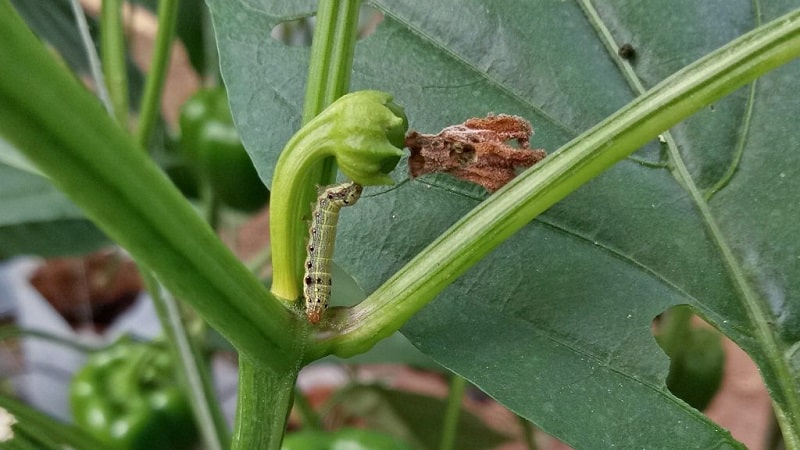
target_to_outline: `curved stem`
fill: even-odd
[[[292,150],[293,138],[284,151],[293,153],[298,159],[290,164],[277,164],[272,186],[271,221],[271,233],[274,257],[272,293],[291,302],[300,295],[299,282],[302,275],[302,262],[306,236],[304,219],[308,219],[309,207],[316,197],[316,186],[329,184],[335,180],[335,166],[330,154],[319,153],[315,147],[304,145],[298,150]],[[352,68],[357,29],[360,0],[321,0],[318,7],[316,25],[312,43],[302,122],[305,126],[334,101],[348,92]],[[282,155],[281,161],[290,160]]]
[[[177,22],[178,0],[159,0],[158,21],[159,25],[154,46],[150,69],[148,73],[139,115],[139,123],[137,133],[137,140],[141,148],[148,149],[153,128],[160,114],[162,92],[170,57],[173,38]]]
[[[101,9],[101,46],[103,70],[115,118],[122,128],[127,128],[128,114],[128,86],[127,71],[125,55],[126,46],[124,28],[122,20],[122,0],[104,0]]]
[[[308,218],[310,202],[306,197],[308,188],[314,184],[314,169],[321,161],[330,156],[335,156],[342,171],[355,182],[362,185],[386,184],[393,182],[386,172],[394,168],[402,155],[402,150],[396,147],[389,139],[397,134],[404,135],[406,127],[405,118],[397,115],[398,108],[391,104],[391,95],[378,91],[359,91],[341,97],[297,132],[286,145],[276,165],[271,189],[270,228],[273,257],[273,278],[272,293],[290,303],[300,296],[300,281],[303,273],[304,245],[307,235],[307,226],[304,220]]]
[[[305,236],[304,216],[315,196],[314,187],[319,184],[326,184],[335,178],[335,167],[330,163],[321,168],[319,162],[331,155],[332,144],[329,138],[336,124],[318,116],[328,104],[346,93],[349,88],[360,0],[321,0],[318,8],[317,29],[314,35],[303,118],[304,127],[287,145],[276,168],[271,189],[270,228],[273,259],[273,280],[272,291],[281,299],[293,301],[298,297]],[[296,365],[266,367],[245,357],[240,357],[239,398],[233,445],[232,449],[280,449],[287,417],[291,409],[295,381],[301,366],[300,356],[305,350],[297,349],[298,360]],[[294,334],[303,333],[294,340],[303,345],[307,342],[306,325],[302,320],[294,329]],[[310,123],[315,120],[320,124],[317,128]]]

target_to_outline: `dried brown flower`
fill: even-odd
[[[530,123],[521,117],[503,114],[495,115],[490,114],[486,117],[468,119],[464,123],[444,128],[439,134],[431,135],[421,134],[413,131],[406,137],[405,146],[410,149],[409,172],[412,179],[425,174],[440,172],[448,173],[458,178],[478,184],[493,192],[499,189],[515,177],[519,168],[527,168],[546,157],[546,152],[541,149],[529,149],[528,145],[532,130]],[[511,140],[516,140],[520,148],[507,144]]]

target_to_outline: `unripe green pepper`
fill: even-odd
[[[92,355],[85,366],[73,377],[70,388],[70,403],[75,423],[111,448],[122,450],[150,450],[173,449],[178,450],[192,448],[197,438],[197,431],[188,400],[178,386],[175,378],[172,354],[163,346],[153,343],[135,342],[124,337],[111,346]]]
[[[215,195],[225,204],[234,208],[246,211],[253,211],[263,206],[267,202],[269,193],[259,177],[241,141],[232,119],[226,93],[223,87],[201,89],[185,102],[181,109],[179,121],[181,132],[181,149],[201,180],[207,183]]]
[[[344,428],[333,432],[311,431],[290,434],[286,436],[281,450],[413,450],[410,445],[385,434],[379,433],[374,431],[351,428]]]

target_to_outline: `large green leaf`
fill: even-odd
[[[96,226],[86,219],[82,212],[47,180],[39,176],[0,163],[0,260],[19,254],[32,254],[48,256],[85,253],[109,242],[105,236]],[[7,144],[0,141],[0,148]]]
[[[792,351],[800,337],[800,256],[797,196],[800,192],[800,144],[796,132],[800,65],[794,62],[707,108],[671,131],[664,144],[655,141],[546,212],[455,283],[404,327],[403,332],[420,349],[554,435],[581,448],[630,447],[716,448],[739,445],[725,432],[669,393],[664,384],[669,362],[650,334],[650,320],[669,306],[687,303],[744,348],[756,360],[779,405],[788,409],[800,352]],[[357,45],[352,87],[388,90],[406,107],[411,127],[426,133],[489,112],[518,114],[531,120],[537,130],[532,145],[552,151],[637,96],[684,65],[797,5],[789,0],[771,2],[755,11],[749,1],[671,2],[659,5],[623,1],[594,8],[587,2],[417,2],[407,1],[375,2],[387,15],[377,32]],[[267,183],[279,151],[298,125],[308,49],[288,47],[267,37],[278,22],[310,13],[314,2],[230,2],[211,0],[224,74],[243,139]],[[357,207],[343,211],[335,258],[369,293],[458,218],[488,195],[479,188],[440,175],[411,181],[383,193],[368,191]],[[635,59],[623,62],[615,52],[625,42],[635,48]]]

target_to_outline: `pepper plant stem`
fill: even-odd
[[[114,116],[121,127],[127,128],[128,114],[128,83],[125,53],[126,46],[124,28],[122,20],[122,0],[104,0],[101,7],[101,48],[104,77],[113,109]]]
[[[162,328],[176,361],[179,375],[184,379],[186,387],[185,391],[191,403],[193,413],[203,440],[204,447],[208,450],[222,450],[228,448],[228,429],[214,391],[205,357],[190,336],[176,299],[165,289],[145,267],[141,267],[141,272],[161,322]]]
[[[145,88],[140,108],[139,121],[137,132],[137,140],[140,147],[146,150],[149,145],[153,129],[160,114],[161,99],[172,47],[172,42],[176,27],[178,8],[178,0],[160,0],[158,11],[158,29],[151,62],[151,66],[146,79]]]
[[[451,379],[446,409],[442,426],[440,445],[438,450],[451,450],[455,447],[455,443],[457,434],[462,402],[467,383],[466,379],[453,373]]]
[[[315,34],[313,38],[302,124],[308,123],[326,107],[348,91],[352,67],[360,0],[320,0],[318,8]],[[316,195],[314,186],[329,183],[335,179],[335,165],[330,157],[327,162],[318,163],[302,171],[281,171],[277,167],[271,190],[273,201],[288,201],[286,209],[274,208],[290,215],[270,222],[288,224],[287,227],[274,226],[270,229],[273,257],[273,277],[272,292],[285,301],[294,302],[299,295],[300,278],[306,237],[302,221]],[[233,449],[279,449],[285,429],[285,422],[292,405],[291,400],[300,363],[293,369],[269,369],[258,366],[252,361],[240,357],[239,398]],[[262,419],[265,414],[268,420],[254,420],[257,416]],[[298,191],[297,180],[303,183]],[[305,342],[307,334],[300,338]],[[302,359],[302,351],[296,355]]]
[[[292,406],[294,387],[300,366],[284,368],[271,367],[245,357],[239,357],[239,393],[232,450],[280,449],[285,431],[287,418]]]

